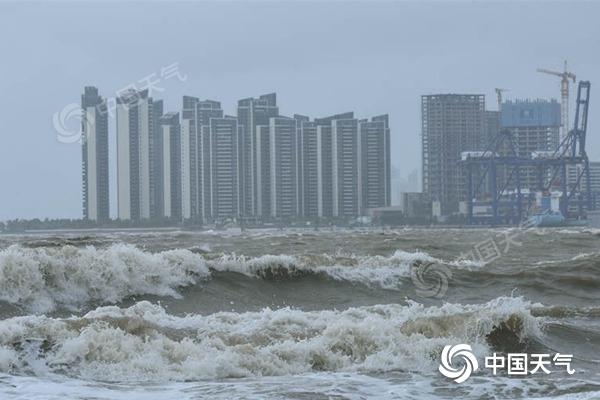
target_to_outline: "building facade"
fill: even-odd
[[[387,114],[358,121],[351,112],[311,120],[308,116],[296,115],[292,118],[279,115],[275,93],[238,101],[237,116],[225,115],[220,102],[184,96],[181,112],[164,113],[162,101],[154,101],[148,91],[126,90],[116,100],[117,178],[117,215],[120,220],[143,221],[173,220],[191,224],[219,224],[240,220],[285,221],[339,218],[350,220],[364,214],[366,209],[389,206],[391,202],[390,173],[390,128]],[[108,118],[102,107],[106,105],[95,88],[86,88],[82,101],[82,109],[91,116],[84,121],[83,171],[84,217],[93,220],[108,220]]]
[[[561,105],[555,100],[550,101],[537,99],[538,100],[525,100],[505,101],[502,105],[502,116],[501,121],[502,129],[507,130],[511,133],[516,147],[517,156],[527,158],[536,153],[554,151],[558,148],[561,123]],[[546,176],[540,183],[540,171],[535,167],[525,167],[520,170],[521,187],[534,191],[543,190],[539,183],[546,184]],[[507,189],[515,189],[514,180],[507,185]]]
[[[319,214],[320,203],[319,195],[320,191],[320,182],[322,179],[318,137],[316,122],[311,122],[308,117],[295,115],[298,126],[299,152],[299,173],[300,207],[302,215],[306,218],[313,219],[323,216]]]
[[[358,123],[359,143],[359,172],[360,176],[359,180],[360,202],[359,206],[362,215],[365,215],[365,210],[371,208],[391,206],[391,190],[390,141],[389,118],[387,114],[381,116],[373,117],[371,121],[363,121]]]
[[[199,179],[200,171],[198,149],[198,136],[196,128],[196,104],[200,99],[189,96],[183,96],[183,104],[181,118],[181,164],[182,206],[182,219],[186,221],[201,222],[202,216],[202,205],[200,202],[200,190]]]
[[[485,96],[476,94],[439,94],[437,95],[424,95],[421,99],[422,123],[422,188],[429,201],[440,202],[443,214],[450,214],[458,211],[460,201],[466,197],[466,182],[465,173],[459,164],[462,151],[478,151],[485,147]]]
[[[292,118],[282,117],[274,117],[270,119],[269,131],[270,137],[270,171],[271,217],[276,218],[295,218],[300,215],[299,208],[299,188],[298,161],[299,151],[297,137],[297,120]]]
[[[275,93],[262,95],[257,98],[247,98],[238,101],[237,116],[238,122],[243,130],[243,145],[241,154],[243,167],[242,202],[242,214],[246,216],[255,215],[259,215],[258,210],[259,206],[257,200],[259,188],[256,181],[258,172],[257,161],[257,153],[259,150],[264,158],[271,148],[263,136],[262,145],[269,146],[260,148],[257,140],[258,126],[270,126],[270,118],[279,116],[279,110],[277,104]]]
[[[242,181],[240,177],[242,170],[241,152],[242,144],[242,131],[238,126],[237,118],[211,118],[209,125],[202,125],[202,137],[207,139],[208,149],[203,150],[203,159],[208,158],[208,169],[203,172],[208,176],[208,187],[204,201],[206,205],[205,220],[213,222],[228,219],[237,219],[241,213],[241,205]]]
[[[589,161],[590,180],[590,184],[592,193],[594,193],[596,197],[596,201],[599,206],[600,204],[600,161]]]
[[[332,172],[333,182],[332,186],[333,192],[332,196],[333,200],[333,217],[348,217],[360,215],[360,163],[359,150],[358,123],[357,119],[337,119],[332,121]]]
[[[109,162],[108,139],[108,113],[105,99],[98,94],[98,87],[85,87],[81,100],[83,116],[82,121],[82,167],[83,189],[83,218],[99,222],[105,222],[109,220]]]
[[[155,206],[155,168],[154,151],[156,126],[153,99],[148,96],[148,91],[129,90],[117,99],[117,178],[118,200],[118,218],[122,220],[150,220],[157,216]]]
[[[161,160],[158,164],[162,168],[156,172],[160,177],[157,192],[161,195],[160,199],[162,218],[177,220],[182,219],[182,156],[181,129],[179,113],[175,112],[163,114],[159,119],[161,135],[160,146],[160,153],[155,157]]]

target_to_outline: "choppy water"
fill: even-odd
[[[389,231],[256,231],[248,232],[79,234],[0,236],[0,399],[354,399],[495,398],[600,398],[600,232],[587,229],[529,231],[480,229],[462,230],[409,229]],[[443,347],[461,343],[469,344],[481,367],[492,352],[550,353],[573,354],[574,375],[555,368],[551,373],[517,377],[481,368],[460,385],[438,372]],[[471,251],[475,258],[463,259]]]

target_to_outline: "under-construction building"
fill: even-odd
[[[595,195],[596,199],[600,199],[600,161],[589,161],[590,182],[590,186],[591,192]],[[570,167],[567,172],[568,175],[567,178],[570,183],[577,182],[579,174],[581,173],[583,166],[579,165],[569,166]],[[580,191],[585,191],[585,183],[580,179],[575,188]]]
[[[503,103],[501,116],[502,128],[507,129],[512,133],[519,152],[518,156],[527,157],[534,151],[553,151],[559,146],[559,141],[561,106],[555,99],[549,101],[538,99],[533,101],[527,100],[506,101]]]
[[[597,201],[600,196],[600,162],[597,161],[593,162],[589,162],[590,178],[591,191],[595,194]]]
[[[527,100],[505,101],[502,106],[501,121],[502,129],[509,131],[513,138],[517,157],[526,158],[547,152],[552,152],[558,147],[561,122],[561,106],[554,98],[550,101],[538,99],[536,100]],[[521,187],[533,191],[541,190],[542,181],[540,183],[538,167],[534,166],[526,166],[520,171]],[[509,183],[507,190],[515,190],[515,181]]]
[[[555,102],[519,102],[502,107],[502,120],[505,127],[483,151],[463,153],[461,164],[467,168],[467,188],[466,205],[468,222],[478,224],[514,224],[523,222],[527,216],[529,222],[538,225],[557,226],[561,224],[580,226],[588,211],[596,210],[596,196],[593,192],[594,166],[589,161],[585,148],[590,87],[590,81],[580,81],[577,94],[574,127],[560,143],[552,150],[552,142],[556,143],[561,107]],[[489,182],[490,192],[483,192],[484,183]],[[536,170],[536,177],[527,175]]]
[[[482,150],[486,145],[486,127],[485,96],[477,94],[440,94],[422,96],[422,175],[423,191],[429,201],[441,203],[441,211],[444,215],[458,211],[460,201],[466,197],[466,181],[464,171],[459,166],[462,152]]]

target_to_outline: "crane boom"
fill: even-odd
[[[561,77],[563,77],[564,73],[553,71],[545,69],[538,68],[537,71],[538,72],[549,74]]]

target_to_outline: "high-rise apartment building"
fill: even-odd
[[[161,173],[163,166],[163,160],[162,156],[163,152],[162,145],[163,141],[162,139],[161,118],[163,114],[163,100],[154,100],[152,104],[153,139],[150,142],[150,152],[152,161],[151,174],[151,189],[153,193],[150,198],[151,204],[150,208],[151,212],[150,219],[161,219],[164,215],[164,205],[163,200],[165,195],[163,190],[164,186],[162,181],[163,177]]]
[[[281,116],[271,118],[269,126],[270,144],[270,178],[271,216],[274,218],[290,218],[299,216],[298,163],[299,148],[298,148],[296,119]]]
[[[586,193],[587,189],[587,179],[583,165],[576,164],[567,166],[567,178],[569,183],[569,187],[581,192]],[[596,201],[600,206],[600,162],[596,161],[589,161],[588,165],[590,178],[590,189],[593,195],[595,194]]]
[[[202,125],[202,137],[207,139],[208,149],[203,150],[203,157],[208,157],[208,162],[202,165],[208,165],[208,169],[204,171],[208,178],[209,189],[205,191],[208,197],[204,199],[206,211],[205,220],[210,221],[216,221],[220,219],[237,219],[241,212],[241,187],[242,181],[239,177],[242,173],[242,167],[240,151],[242,147],[242,130],[238,126],[237,118],[210,118],[210,125]]]
[[[422,125],[422,188],[428,200],[441,203],[442,212],[448,214],[459,210],[459,202],[466,198],[466,184],[465,173],[459,164],[462,151],[478,151],[485,147],[485,96],[474,94],[439,94],[437,95],[425,95],[421,97]]]
[[[311,122],[309,118],[304,116],[295,115],[297,126],[299,147],[298,160],[299,182],[299,191],[301,195],[299,201],[300,214],[307,218],[313,219],[319,217],[319,194],[320,190],[319,186],[321,177],[320,172],[320,164],[319,149],[317,133],[317,126],[315,122]]]
[[[354,115],[353,111],[322,118],[317,118],[313,121],[316,126],[316,141],[317,173],[317,180],[316,184],[317,196],[317,216],[321,218],[330,218],[334,216],[334,180],[333,149],[332,122],[335,120],[354,120]],[[306,162],[303,166],[304,176],[310,176],[310,166]]]
[[[255,217],[259,220],[292,220],[298,218],[316,219],[337,217],[351,218],[364,214],[367,208],[390,205],[390,133],[387,115],[357,121],[352,112],[311,120],[306,116],[296,115],[292,118],[280,116],[274,93],[238,101],[237,117],[225,115],[220,102],[184,96],[182,111],[163,114],[163,103],[152,99],[147,91],[127,90],[116,101],[118,219],[138,221],[169,219],[194,224],[222,223],[230,220]],[[94,220],[108,220],[108,146],[107,117],[102,108],[105,104],[95,88],[87,88],[82,100],[82,107],[91,115],[83,128],[86,136],[83,147],[84,181],[84,216]]]
[[[253,214],[257,217],[264,219],[271,216],[271,149],[270,144],[271,138],[269,125],[264,126],[256,126],[256,133],[254,136],[253,164],[255,171],[253,174],[253,186],[255,210]]]
[[[332,150],[332,186],[333,216],[356,216],[360,215],[360,194],[359,153],[358,120],[354,119],[335,119],[331,122]]]
[[[160,175],[160,183],[161,187],[158,191],[162,196],[160,202],[162,205],[162,217],[180,220],[182,216],[182,179],[181,158],[182,154],[181,149],[181,127],[179,117],[179,113],[174,112],[164,114],[159,120],[161,136],[160,145],[161,154],[156,154],[160,161],[161,170],[157,171],[157,175]]]
[[[196,128],[196,104],[200,99],[190,96],[183,96],[183,105],[181,117],[181,167],[182,197],[182,219],[186,221],[190,220],[196,222],[201,220],[202,211],[201,213],[202,206],[200,203],[199,170],[198,139]]]
[[[238,101],[237,116],[238,122],[243,128],[243,147],[241,152],[243,169],[242,183],[242,214],[247,215],[257,215],[257,208],[259,207],[257,203],[257,191],[261,189],[256,185],[257,165],[257,132],[257,126],[269,126],[270,118],[279,116],[275,93],[271,93],[259,96],[259,98],[247,98]],[[270,149],[262,147],[261,151],[264,157]],[[263,144],[268,145],[264,139]]]
[[[120,220],[148,220],[155,217],[155,192],[154,188],[155,184],[154,144],[156,128],[153,99],[148,96],[148,91],[129,90],[117,98],[117,162],[118,216]]]
[[[550,101],[538,99],[533,101],[527,100],[505,101],[502,106],[501,123],[503,129],[508,129],[512,134],[518,149],[518,156],[523,157],[528,157],[533,151],[553,151],[558,148],[559,142],[559,138],[561,111],[561,105],[555,100]]]
[[[502,129],[510,131],[516,147],[517,156],[527,158],[533,153],[554,151],[558,148],[561,122],[561,105],[555,100],[548,101],[539,99],[534,101],[528,100],[505,101],[502,105],[502,116],[501,121]],[[540,183],[546,183],[547,177],[543,177],[542,182],[540,182],[540,172],[536,166],[522,167],[520,173],[521,187],[534,191],[541,190]],[[514,181],[508,183],[507,188],[514,189],[515,185]]]
[[[360,202],[361,215],[365,215],[366,209],[391,205],[391,180],[390,139],[389,118],[387,114],[381,116],[373,117],[370,122],[365,120],[358,123],[359,145],[359,172],[360,176],[359,180]]]
[[[105,222],[109,220],[109,162],[108,139],[108,116],[105,99],[100,96],[96,87],[85,87],[81,102],[83,115],[82,124],[82,161],[83,195],[83,218],[94,221]]]
[[[211,204],[212,192],[213,188],[211,178],[211,151],[211,122],[213,118],[218,119],[223,118],[223,112],[220,102],[209,100],[199,101],[195,104],[195,118],[197,137],[198,170],[197,179],[198,179],[200,215],[204,221],[213,219],[213,208]],[[237,155],[240,149],[236,149]]]
[[[594,193],[596,197],[596,201],[599,206],[600,204],[600,161],[589,161],[590,180],[590,184],[592,193]]]

